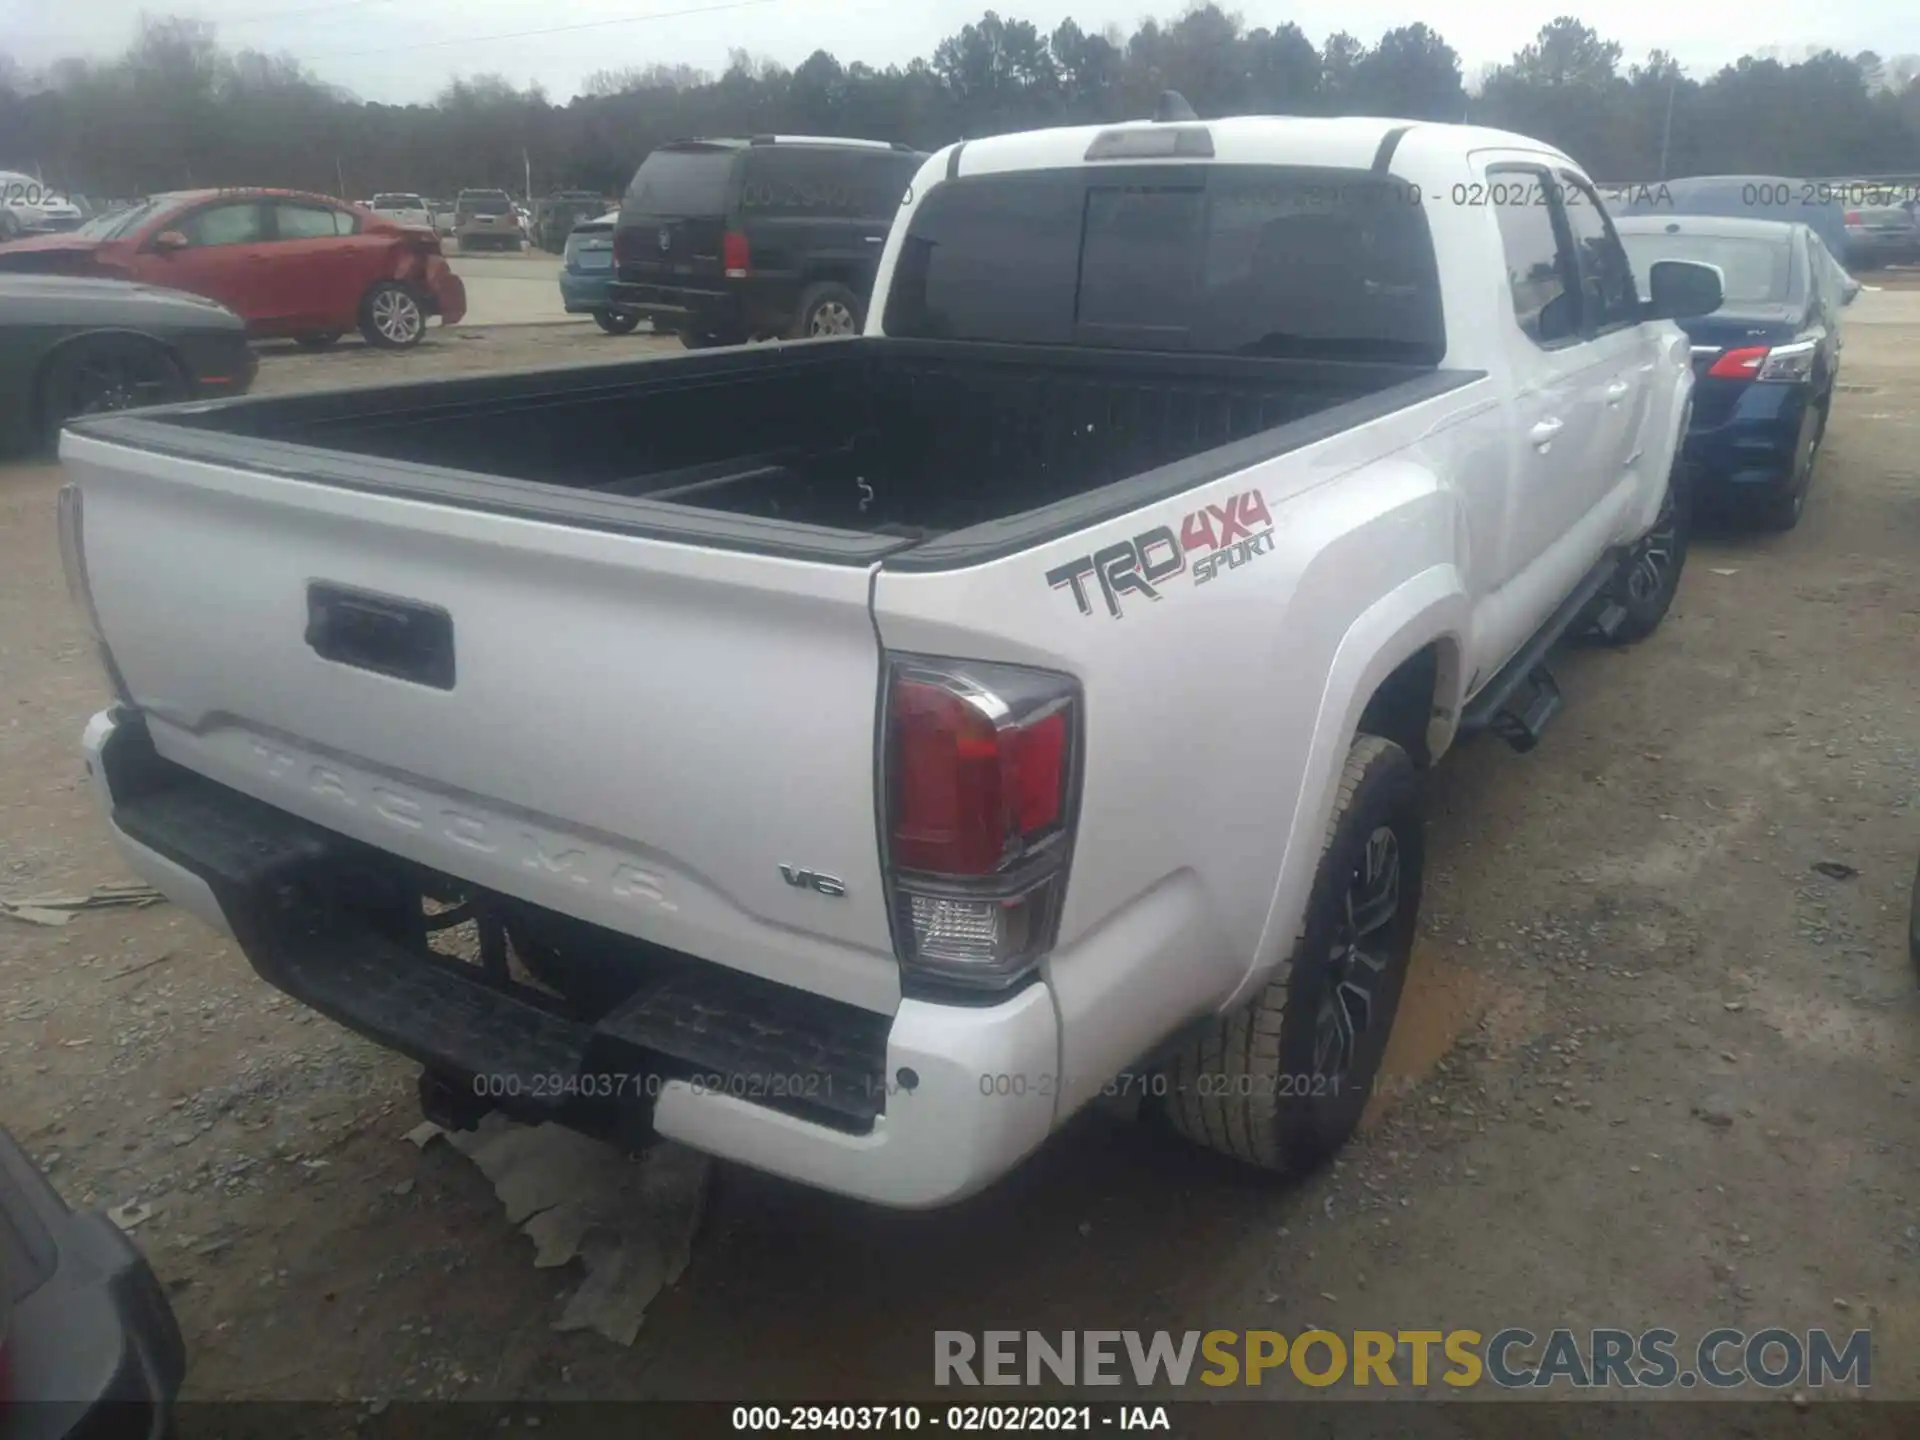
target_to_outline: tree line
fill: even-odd
[[[819,51],[792,69],[736,51],[721,75],[661,62],[598,72],[565,104],[494,75],[454,80],[431,104],[373,104],[321,82],[293,58],[223,48],[210,24],[177,17],[145,18],[127,52],[112,61],[65,60],[35,74],[0,56],[0,166],[37,171],[48,184],[87,195],[124,196],[198,186],[273,184],[360,197],[385,189],[447,195],[460,187],[575,188],[618,194],[652,146],[686,136],[765,133],[841,134],[936,148],[955,139],[1047,125],[1146,117],[1163,89],[1180,90],[1202,117],[1232,114],[1369,115],[1485,123],[1554,142],[1601,180],[1635,181],[1706,172],[1815,176],[1883,174],[1920,169],[1920,58],[1825,52],[1795,61],[1749,55],[1705,78],[1691,78],[1663,51],[1625,64],[1622,47],[1571,16],[1553,20],[1510,59],[1467,82],[1457,52],[1426,24],[1390,29],[1371,45],[1342,32],[1316,47],[1294,24],[1248,29],[1237,16],[1205,3],[1174,19],[1091,34],[1069,19],[1050,32],[990,11],[911,63],[882,69]]]

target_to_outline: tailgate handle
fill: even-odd
[[[452,690],[456,681],[452,618],[446,609],[411,600],[323,582],[311,582],[308,587],[308,617],[305,640],[321,659],[441,690]]]

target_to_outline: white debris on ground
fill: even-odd
[[[474,1163],[495,1188],[509,1221],[535,1242],[534,1266],[551,1269],[581,1259],[587,1277],[569,1299],[555,1328],[563,1331],[592,1330],[621,1346],[632,1345],[651,1301],[685,1271],[704,1207],[712,1164],[708,1157],[665,1141],[634,1158],[602,1143],[552,1124],[529,1128],[492,1113],[472,1132],[445,1132],[446,1142]]]

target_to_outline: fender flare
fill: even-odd
[[[1265,923],[1246,975],[1221,1007],[1223,1013],[1245,1001],[1265,983],[1293,943],[1310,892],[1348,750],[1373,692],[1394,670],[1428,644],[1441,647],[1441,667],[1428,746],[1436,758],[1450,746],[1458,725],[1462,695],[1462,656],[1470,625],[1470,605],[1463,579],[1455,563],[1434,564],[1390,591],[1357,617],[1340,640],[1317,711],[1299,797],[1293,813]]]
[[[1690,425],[1694,379],[1690,363],[1676,378],[1668,404],[1665,434],[1664,462],[1657,473],[1664,478],[1671,475],[1681,459],[1687,430]],[[1664,498],[1664,485],[1643,496],[1639,510],[1632,515],[1623,541],[1637,541],[1656,523]]]
[[[128,326],[103,326],[64,337],[48,349],[34,364],[29,387],[30,419],[37,424],[44,409],[46,379],[59,356],[75,346],[104,338],[134,340],[151,345],[162,352],[180,371],[186,382],[190,400],[198,391],[197,379],[175,345],[153,334]]]

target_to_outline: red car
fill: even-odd
[[[16,241],[0,247],[0,271],[118,278],[192,292],[219,302],[242,317],[255,337],[291,337],[304,346],[320,349],[357,327],[371,345],[396,349],[417,345],[432,314],[453,325],[465,315],[465,288],[442,256],[437,234],[383,219],[360,207],[301,192],[257,189],[163,193],[117,214],[99,217],[71,232]]]

